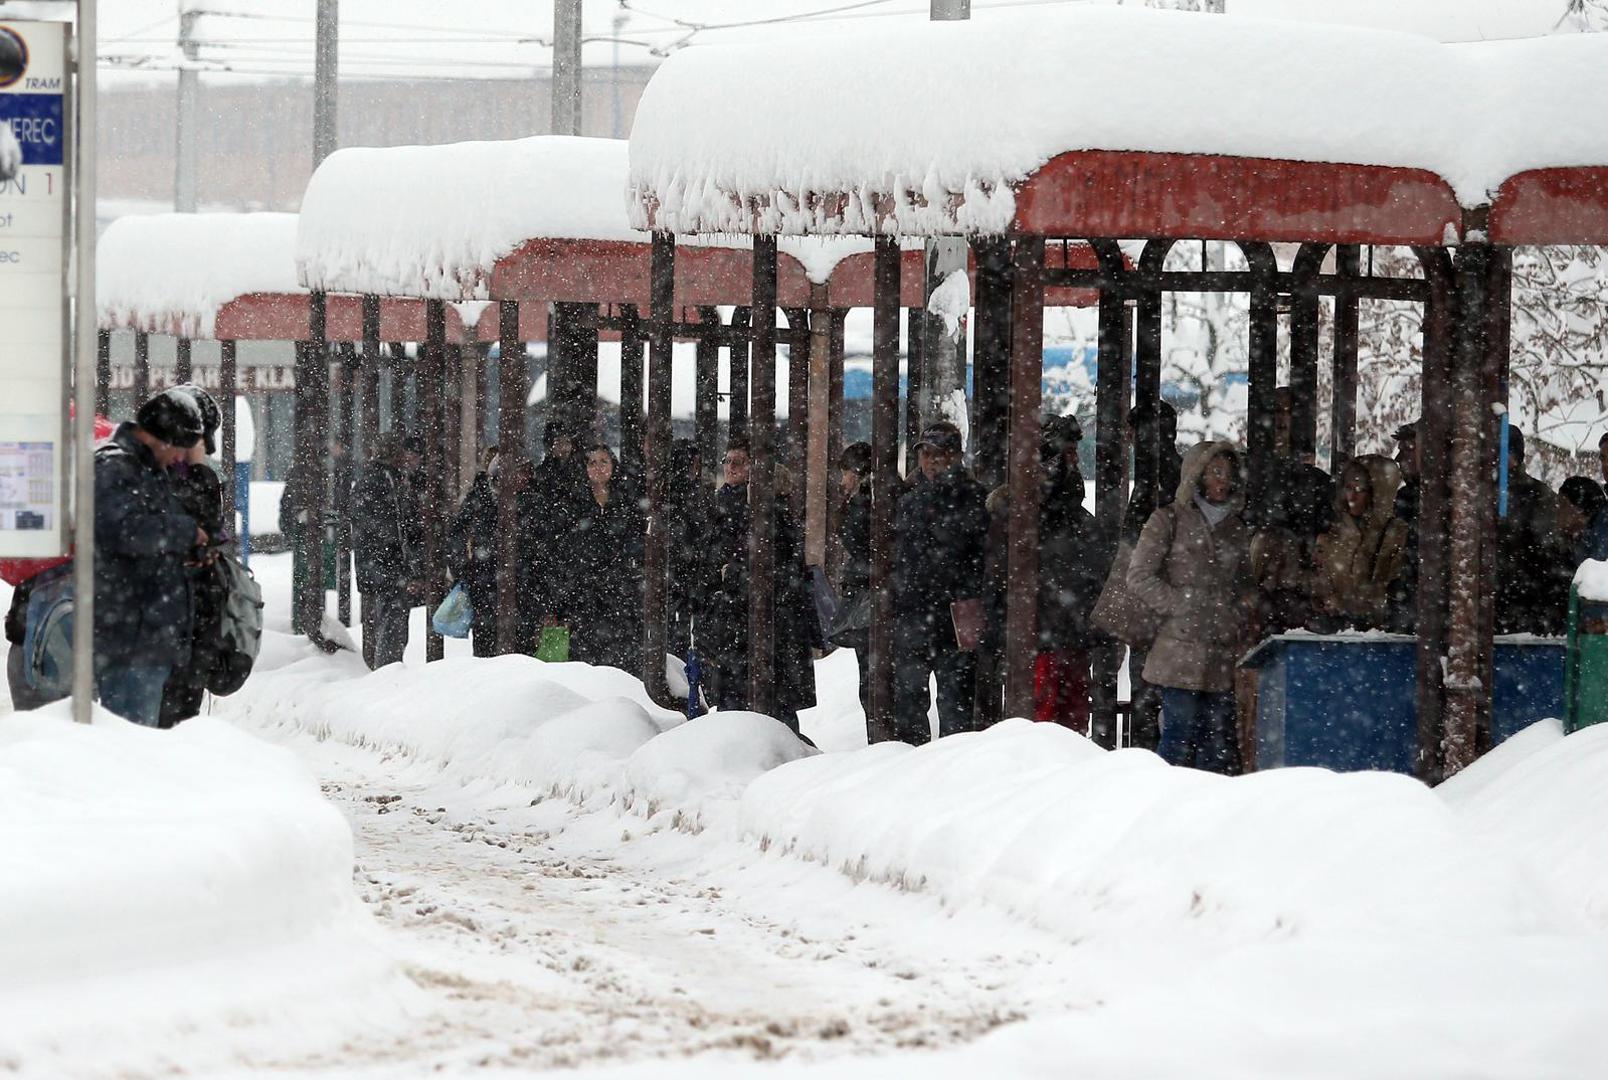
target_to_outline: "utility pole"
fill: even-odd
[[[551,134],[576,136],[581,134],[581,78],[582,0],[554,0],[554,41],[552,86]]]
[[[966,379],[966,363],[963,344],[964,324],[953,334],[949,333],[942,318],[929,311],[925,321],[922,360],[925,370],[919,380],[921,391],[918,410],[923,428],[937,420],[953,420],[964,433],[970,429],[962,406],[962,415],[951,415],[950,402],[963,402]],[[924,300],[930,305],[934,291],[954,272],[965,273],[968,263],[969,245],[963,237],[943,237],[928,240],[924,245],[925,277]],[[930,0],[930,21],[962,21],[970,18],[970,0]]]
[[[339,8],[339,0],[318,0],[316,11],[314,93],[313,168],[317,167],[338,145],[337,124]]]
[[[201,12],[185,9],[186,0],[178,0],[181,8],[178,44],[184,59],[178,75],[176,133],[175,210],[185,213],[196,212],[198,204],[198,153],[199,73],[196,67],[199,46],[195,36]]]
[[[76,558],[74,565],[75,612],[73,647],[72,719],[86,724],[92,721],[94,594],[94,517],[95,489],[93,439],[98,339],[95,296],[97,97],[97,0],[78,0],[75,50],[76,98],[74,237],[76,268],[73,349],[74,354],[73,421],[75,503],[73,525]]]

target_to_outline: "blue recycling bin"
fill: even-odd
[[[1297,633],[1278,635],[1261,643],[1242,663],[1259,672],[1255,741],[1257,767],[1316,766],[1340,771],[1383,770],[1413,774],[1417,746],[1416,643],[1406,635],[1324,635]],[[1563,708],[1564,640],[1521,635],[1496,639],[1492,720],[1492,743],[1498,743],[1539,719],[1560,716]]]

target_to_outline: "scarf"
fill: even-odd
[[[1194,496],[1194,502],[1208,522],[1209,527],[1214,529],[1232,513],[1232,504],[1217,505],[1210,502],[1197,491]]]

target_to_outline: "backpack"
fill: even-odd
[[[214,662],[208,675],[207,689],[217,696],[225,696],[239,690],[253,669],[260,647],[263,625],[263,603],[261,589],[250,570],[230,555],[221,554],[214,565],[224,590]]]
[[[31,579],[23,643],[24,673],[29,686],[49,701],[64,698],[71,693],[74,667],[73,656],[74,613],[73,564],[68,563],[42,572]]]

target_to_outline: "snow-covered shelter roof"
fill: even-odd
[[[686,49],[667,60],[650,81],[637,111],[630,143],[631,212],[637,227],[679,232],[920,234],[1021,232],[1083,236],[1153,235],[1435,243],[1462,230],[1462,208],[1489,204],[1509,178],[1538,169],[1608,165],[1608,125],[1568,121],[1586,101],[1608,100],[1608,34],[1456,45],[1390,32],[1237,17],[1099,7],[1034,8],[971,22],[940,22],[774,42]],[[1600,177],[1574,203],[1608,218]]]
[[[231,301],[252,294],[306,294],[296,281],[293,253],[297,226],[295,215],[279,213],[164,214],[123,216],[110,223],[98,241],[96,255],[96,293],[99,324],[102,329],[125,329],[192,338],[213,338],[220,310]]]

